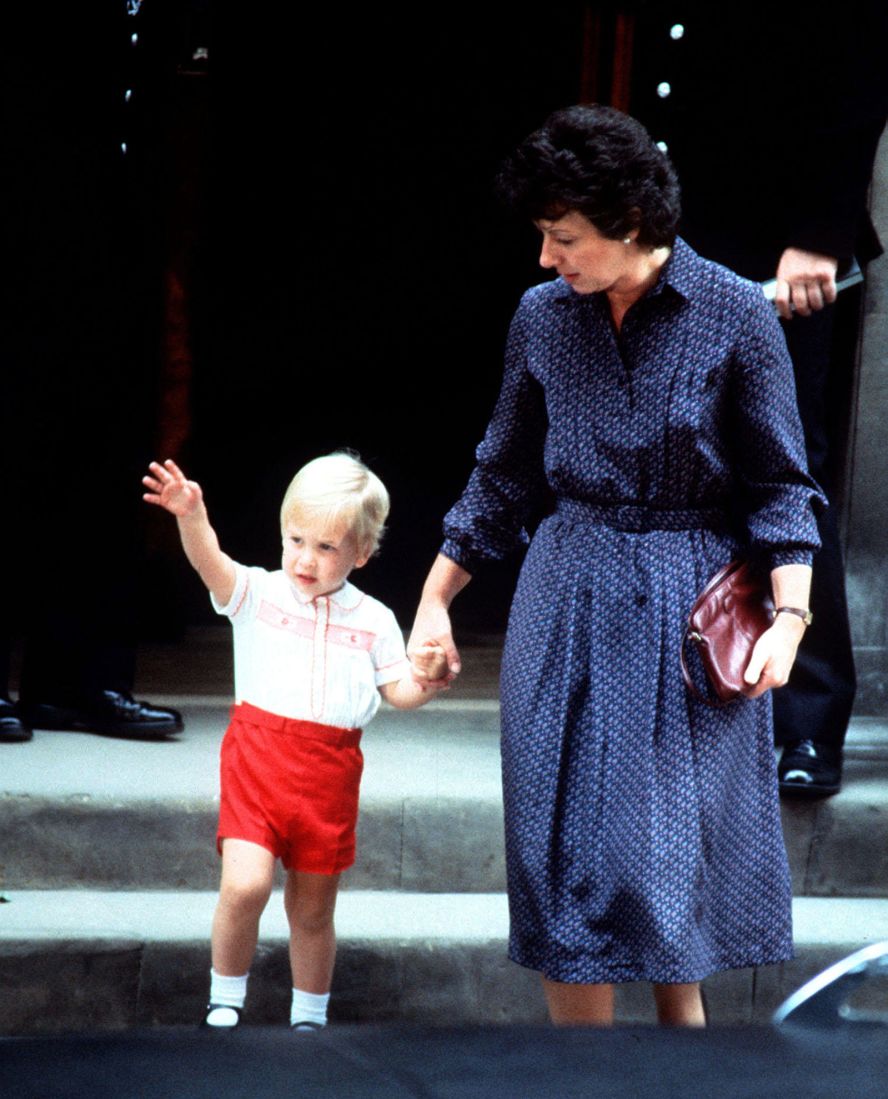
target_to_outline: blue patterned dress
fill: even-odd
[[[502,750],[512,959],[562,982],[694,982],[717,970],[777,962],[792,957],[791,892],[777,797],[770,696],[713,710],[688,695],[677,658],[687,612],[704,583],[745,544],[769,566],[809,562],[819,543],[814,512],[824,499],[807,472],[789,357],[773,311],[757,286],[700,257],[679,239],[657,283],[626,315],[617,336],[604,294],[578,295],[558,279],[527,291],[511,325],[502,390],[465,493],[446,517],[443,553],[472,572],[483,561],[500,559],[527,540],[524,528],[543,491],[555,496],[554,511],[540,523],[526,556],[511,611],[502,669]]]

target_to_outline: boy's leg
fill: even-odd
[[[336,950],[335,930],[333,920],[339,880],[339,874],[331,875],[290,871],[286,882],[285,905],[290,927],[290,955],[293,986],[290,1022],[293,1029],[301,1031],[318,1029],[326,1024],[329,993]]]
[[[239,976],[248,973],[256,947],[259,919],[271,893],[275,858],[270,851],[252,842],[237,839],[225,838],[222,842],[222,872],[219,898],[214,916],[212,934],[212,965],[217,974],[229,976]]]
[[[299,872],[290,870],[287,875],[285,891],[285,906],[290,928],[290,961],[294,988],[313,994],[325,994],[329,992],[336,952],[334,913],[340,875]]]

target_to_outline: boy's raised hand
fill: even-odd
[[[185,517],[193,514],[201,507],[203,500],[202,491],[198,483],[187,479],[181,469],[170,458],[162,464],[152,461],[149,466],[150,474],[142,478],[143,485],[149,490],[143,494],[143,501],[162,507],[177,517]]]

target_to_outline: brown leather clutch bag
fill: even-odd
[[[688,689],[701,701],[714,706],[724,705],[740,698],[752,688],[744,682],[743,675],[757,640],[772,623],[774,609],[768,577],[745,560],[733,560],[714,576],[694,603],[681,649],[681,664],[683,676]],[[693,683],[686,659],[686,648],[688,641],[696,648],[710,684],[711,695],[707,696]]]

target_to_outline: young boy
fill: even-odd
[[[276,857],[286,868],[285,907],[290,927],[290,957],[293,983],[291,1027],[309,1031],[325,1025],[335,953],[334,909],[340,873],[354,862],[359,785],[363,762],[359,746],[361,727],[375,715],[381,696],[398,708],[416,708],[430,699],[448,671],[442,649],[431,641],[410,664],[406,657],[402,636],[391,610],[352,586],[347,577],[376,551],[389,508],[388,492],[376,476],[350,454],[336,453],[308,462],[292,480],[281,507],[282,570],[243,567],[222,552],[207,514],[200,485],[188,479],[173,461],[151,463],[143,499],[175,514],[185,554],[207,587],[217,612],[229,616],[234,630],[236,699],[221,750],[221,802],[217,843],[222,857],[220,894],[213,922],[211,988],[205,1024],[212,1027],[236,1027],[245,999],[248,973],[257,942],[259,918],[270,896]]]

